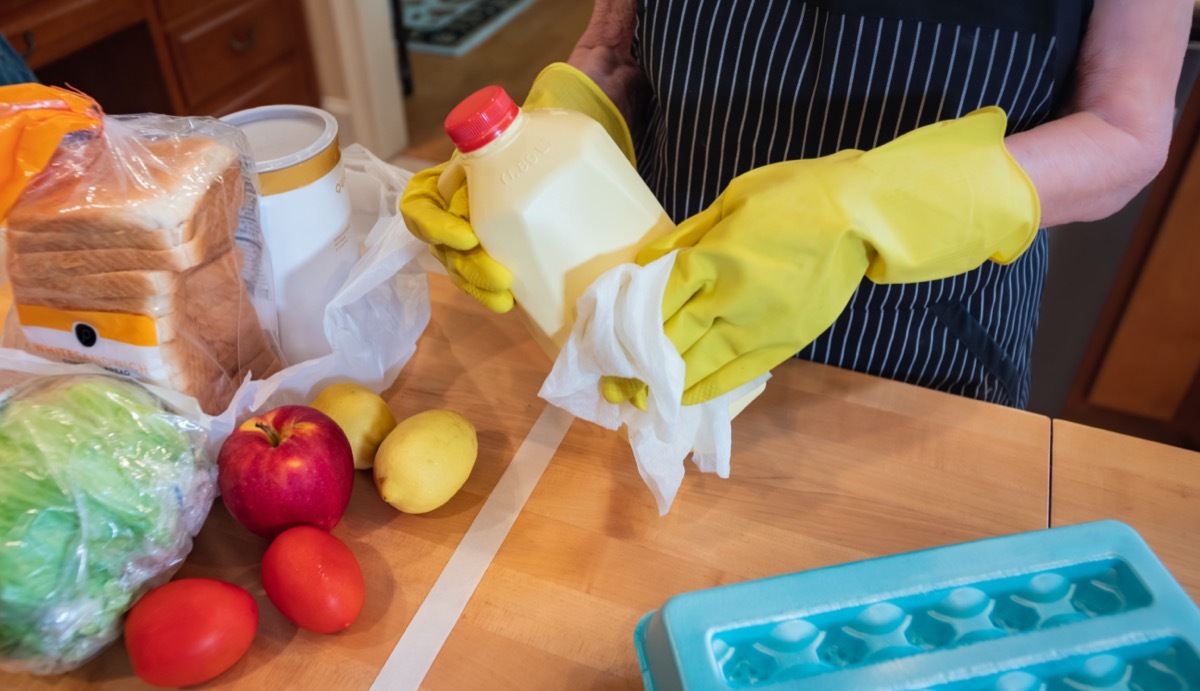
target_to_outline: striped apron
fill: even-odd
[[[871,149],[917,127],[966,114],[985,105],[1000,105],[1009,115],[1009,134],[1028,129],[1048,120],[1063,101],[1090,6],[1087,0],[1021,0],[981,3],[971,0],[884,1],[880,0],[640,0],[633,51],[651,86],[651,99],[636,137],[639,171],[670,215],[678,221],[705,209],[737,174],[775,162],[828,155],[846,148]],[[1030,249],[1010,266],[988,263],[969,273],[929,283],[885,285],[864,281],[839,319],[798,357],[1016,407],[1025,407],[1029,393],[1031,352],[1048,258],[1048,239],[1043,228]]]

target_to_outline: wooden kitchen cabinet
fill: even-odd
[[[240,109],[274,103],[318,104],[319,96],[301,0],[10,0],[0,3],[0,30],[24,57],[40,80],[49,84],[73,86],[94,97],[110,113],[158,112],[179,115],[223,115]]]
[[[1061,417],[1095,426],[1192,448],[1200,448],[1200,81],[1192,91],[1177,126],[1168,161],[1151,190],[1149,200],[1112,289]]]

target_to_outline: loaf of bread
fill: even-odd
[[[8,268],[18,320],[30,351],[60,360],[90,362],[193,395],[208,414],[221,413],[245,377],[262,378],[277,372],[282,366],[251,302],[242,277],[242,252],[234,240],[244,199],[244,186],[235,150],[206,137],[195,137],[138,141],[137,156],[101,137],[75,145],[87,150],[70,152],[70,165],[52,166],[29,186],[9,215],[7,232]]]

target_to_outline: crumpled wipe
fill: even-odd
[[[686,365],[662,329],[661,303],[675,256],[675,251],[648,265],[623,264],[605,273],[579,298],[574,328],[539,393],[540,397],[580,418],[616,431],[624,423],[640,474],[654,495],[661,515],[668,513],[685,473],[684,462],[688,455],[702,472],[715,472],[719,477],[728,478],[731,452],[731,406],[762,385],[770,375],[765,375],[727,394],[698,405],[681,405]],[[599,382],[604,375],[638,378],[649,385],[647,412],[627,403],[611,404],[600,395]]]

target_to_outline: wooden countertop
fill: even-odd
[[[641,688],[632,634],[639,617],[681,592],[885,554],[1046,527],[1047,519],[1049,419],[806,362],[792,361],[777,369],[765,393],[736,420],[731,475],[725,480],[690,469],[670,514],[660,518],[638,474],[627,444],[613,434],[579,421],[570,430],[424,682],[428,689],[511,688]]]
[[[638,475],[628,445],[618,434],[575,421],[425,678],[424,688],[634,688],[640,685],[632,636],[636,619],[678,592],[840,562],[1045,527],[1048,522],[1050,426],[1048,418],[819,365],[792,360],[779,368],[766,393],[737,419],[731,477],[724,480],[689,469],[671,513],[659,518],[651,495]],[[206,688],[368,688],[543,408],[536,393],[550,366],[516,318],[491,315],[454,289],[444,277],[432,276],[433,317],[413,359],[386,395],[399,418],[433,407],[456,408],[479,429],[480,459],[464,490],[445,507],[420,517],[401,514],[379,501],[368,474],[360,473],[347,517],[334,531],[357,555],[367,576],[367,603],[359,620],[346,631],[329,637],[297,630],[264,598],[257,570],[266,543],[237,526],[218,502],[179,576],[219,577],[247,588],[259,600],[261,629],[248,655]],[[0,674],[2,688],[140,688],[119,642],[82,669],[56,678]]]
[[[1137,530],[1195,601],[1200,601],[1200,453],[1156,443],[1056,419],[1053,424],[1053,475],[1051,511],[1051,525],[1058,526],[1108,518],[1124,521]]]

